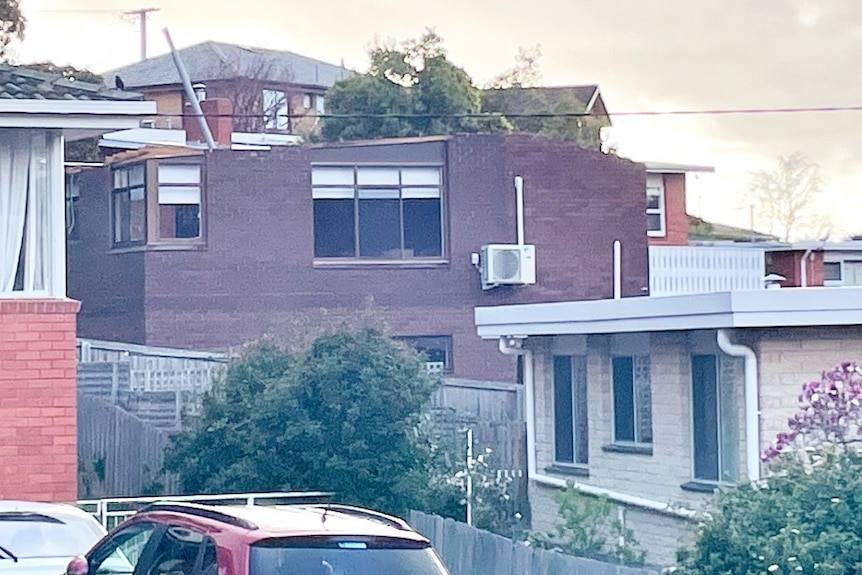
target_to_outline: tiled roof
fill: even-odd
[[[506,113],[524,113],[541,111],[534,109],[539,103],[550,112],[560,103],[572,99],[582,104],[584,109],[579,111],[588,112],[587,107],[600,87],[592,85],[554,87],[541,87],[494,89],[489,89],[482,92],[483,107],[488,111]]]
[[[227,80],[244,77],[273,82],[327,88],[339,81],[350,77],[354,74],[348,69],[290,52],[247,47],[210,41],[178,50],[179,54],[192,82],[203,82],[219,80]],[[154,86],[176,85],[181,81],[171,54],[165,54],[109,71],[104,74],[107,85],[113,86],[118,75],[126,88],[137,89]]]
[[[27,68],[26,66],[14,66],[7,64],[0,64],[0,99],[49,100],[142,100],[142,95],[136,93],[107,88],[103,85],[67,79],[59,74],[53,74]]]

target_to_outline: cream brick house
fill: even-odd
[[[862,288],[798,288],[507,306],[477,308],[474,316],[480,337],[499,340],[501,352],[523,355],[527,424],[528,467],[534,529],[553,529],[557,507],[551,495],[568,482],[587,494],[605,495],[619,506],[621,515],[654,564],[672,565],[677,547],[692,540],[698,514],[717,487],[762,476],[761,454],[795,411],[801,385],[843,360],[862,358]]]

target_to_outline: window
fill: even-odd
[[[842,285],[849,286],[858,286],[862,285],[862,261],[853,261],[849,260],[843,262],[842,272]]]
[[[145,572],[138,565],[148,544],[156,531],[158,526],[154,523],[143,522],[133,524],[119,531],[109,539],[101,543],[88,554],[89,562],[89,572],[95,575],[130,575],[134,572]]]
[[[452,368],[451,358],[452,354],[452,336],[400,336],[396,338],[403,341],[412,347],[418,352],[426,357],[427,366],[429,371],[436,373],[451,372]]]
[[[201,238],[202,196],[202,166],[198,163],[167,161],[162,160],[122,166],[113,169],[112,216],[113,244],[116,248],[151,243],[182,243]]]
[[[647,231],[649,236],[662,237],[665,235],[665,193],[663,176],[660,174],[647,174],[646,184],[647,204],[646,212],[647,222]]]
[[[197,572],[195,568],[199,561],[202,562],[206,553],[206,547],[205,542],[210,542],[202,534],[184,527],[172,525],[167,527],[151,557],[150,567],[146,572],[150,575],[191,575]]]
[[[263,117],[265,130],[278,131],[287,131],[289,126],[288,121],[288,107],[286,94],[282,91],[268,89],[264,89],[262,93]]]
[[[692,418],[693,440],[693,475],[695,480],[711,482],[732,482],[738,480],[739,434],[738,407],[736,400],[735,380],[738,359],[716,355],[693,355],[692,360]]]
[[[78,213],[79,215],[78,203],[80,196],[80,189],[77,177],[78,173],[66,173],[65,178],[66,233],[68,240],[75,240],[80,239],[80,227],[78,224]]]
[[[612,364],[614,434],[614,442],[642,443],[647,444],[652,443],[652,423],[650,369],[650,355],[633,355],[635,356],[613,357]]]
[[[145,164],[137,164],[136,165],[114,168],[113,173],[112,206],[113,210],[113,241],[115,245],[143,243],[146,239],[146,191]]]
[[[314,256],[320,258],[359,258],[400,260],[419,258],[442,258],[442,208],[441,199],[442,177],[440,167],[314,167],[312,171],[312,192],[314,203]]]
[[[320,116],[325,115],[325,96],[321,95],[317,95],[315,99],[315,103],[316,115]]]
[[[824,281],[827,282],[841,283],[842,279],[842,275],[841,262],[824,262],[823,266],[824,272]]]
[[[163,239],[178,238],[197,238],[200,234],[201,191],[201,165],[189,164],[160,164],[158,168],[159,237]]]
[[[559,464],[587,465],[589,460],[586,361],[585,356],[554,356],[553,363],[554,461]]]
[[[313,97],[315,97],[311,94],[305,94],[303,97],[303,108],[307,110],[311,109],[312,105]]]

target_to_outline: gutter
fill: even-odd
[[[538,484],[563,489],[570,487],[584,494],[606,498],[617,503],[626,505],[679,518],[690,520],[696,518],[696,512],[690,509],[673,507],[669,504],[595,486],[574,482],[568,482],[563,479],[539,473],[537,469],[535,442],[536,435],[535,406],[534,366],[532,350],[523,348],[524,337],[500,337],[499,342],[499,351],[506,355],[522,356],[525,392],[525,407],[528,480],[533,481]]]
[[[727,331],[720,328],[717,332],[717,343],[722,352],[734,357],[743,357],[745,362],[745,432],[746,454],[746,468],[749,481],[758,481],[760,477],[760,450],[758,364],[756,354],[752,349],[746,346],[731,343]]]

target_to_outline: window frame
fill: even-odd
[[[842,286],[844,279],[844,261],[823,261],[824,271],[824,286]],[[826,277],[826,265],[837,266],[838,271],[838,275],[837,279],[830,279]]]
[[[321,256],[316,254],[316,231],[312,222],[314,239],[313,246],[313,261],[316,266],[339,265],[391,265],[405,267],[430,264],[435,265],[448,264],[448,207],[447,194],[448,182],[446,166],[439,162],[415,162],[393,163],[369,162],[315,162],[311,164],[312,178],[315,169],[352,169],[353,177],[353,184],[347,185],[321,184],[315,185],[312,179],[312,214],[314,214],[314,200],[326,198],[314,198],[315,190],[353,188],[353,256]],[[439,192],[440,230],[440,256],[403,257],[404,251],[404,225],[403,188],[435,188],[430,185],[404,185],[401,170],[409,170],[414,168],[431,168],[439,170],[440,180],[437,188]],[[398,191],[400,222],[400,248],[402,256],[398,258],[387,258],[376,256],[364,256],[360,255],[361,245],[360,212],[360,189],[393,189]],[[359,184],[358,173],[360,169],[387,169],[398,170],[399,184],[395,185]]]
[[[149,213],[150,209],[149,204],[149,161],[119,164],[111,167],[110,172],[111,181],[109,199],[110,227],[110,243],[112,248],[119,249],[147,245],[150,231]],[[129,194],[129,203],[131,203],[131,190],[142,189],[144,196],[143,200],[144,210],[144,223],[143,238],[139,240],[117,241],[118,221],[119,215],[117,211],[117,196],[124,193]],[[129,175],[136,166],[141,166],[143,170],[143,184],[129,185]],[[126,172],[126,186],[115,187],[116,173],[121,171]]]
[[[610,361],[611,419],[612,445],[641,447],[652,449],[654,441],[652,406],[652,373],[651,356],[647,353],[635,353],[633,354],[615,354],[611,356]],[[617,412],[617,388],[615,378],[616,370],[615,365],[617,359],[627,359],[631,361],[631,400],[632,411],[631,415],[634,439],[630,440],[617,438],[617,422],[619,416]],[[647,374],[647,384],[649,388],[649,407],[650,417],[648,422],[650,434],[649,440],[643,440],[643,430],[638,418],[641,409],[638,385],[638,375],[639,361],[641,368],[645,363]]]
[[[155,521],[146,520],[133,523],[113,533],[108,537],[97,543],[92,549],[87,552],[86,557],[90,574],[94,575],[98,572],[94,567],[94,560],[102,554],[106,549],[112,546],[114,550],[106,555],[102,556],[99,565],[100,567],[106,559],[119,549],[119,545],[115,545],[115,541],[120,538],[130,530],[144,525],[152,528],[152,533],[143,547],[138,561],[133,567],[133,573],[140,573],[138,565],[147,561],[151,561],[155,552],[166,529],[166,525]]]
[[[437,339],[444,340],[445,344],[443,350],[445,354],[445,359],[443,369],[441,373],[450,374],[454,371],[453,354],[453,338],[451,334],[439,334],[435,335],[418,335],[396,336],[393,338],[404,343],[415,349],[420,340],[428,340]],[[428,364],[437,362],[425,362]]]
[[[736,442],[734,455],[736,462],[735,476],[728,479],[724,478],[726,470],[724,466],[724,447],[725,439],[722,435],[727,424],[725,412],[728,408],[737,409],[737,405],[723,406],[721,391],[723,366],[728,365],[727,361],[736,363],[737,359],[723,354],[706,352],[689,354],[690,370],[690,416],[691,468],[690,472],[693,484],[716,486],[736,485],[740,478],[738,437]],[[695,381],[694,362],[696,357],[714,357],[715,373],[715,379],[716,443],[715,457],[717,466],[717,479],[697,477],[697,465],[695,428],[696,422],[694,402],[694,389]],[[733,382],[732,392],[734,396],[738,395],[737,384]],[[735,426],[739,427],[739,417],[737,413]]]
[[[553,354],[551,358],[551,392],[550,396],[552,428],[552,442],[551,459],[554,467],[564,469],[588,470],[590,458],[589,417],[589,381],[587,373],[587,359],[585,355]],[[557,406],[557,359],[568,359],[569,363],[572,408],[570,416],[572,443],[572,461],[563,461],[558,458],[558,448],[557,441],[558,429]],[[583,389],[584,395],[582,403],[577,401],[577,379],[576,375],[579,371],[583,377]],[[578,414],[579,406],[582,406],[582,414],[586,420],[583,424],[583,428],[586,432],[586,438],[581,438],[578,434],[579,419]],[[584,440],[582,453],[579,447],[580,439]]]
[[[666,204],[665,200],[666,194],[666,188],[663,174],[657,173],[647,173],[646,178],[646,191],[647,206],[645,212],[647,219],[647,235],[650,237],[665,237],[667,232],[666,215]],[[659,200],[657,209],[649,207],[650,189],[659,189],[658,199]],[[659,215],[660,226],[658,230],[651,230],[649,227],[649,215]],[[655,185],[656,182],[661,185]]]
[[[263,131],[273,133],[288,133],[291,131],[290,126],[290,95],[285,89],[271,88],[265,87],[261,89],[261,116]],[[280,94],[280,101],[277,97],[275,104],[268,105],[267,95],[270,94]],[[279,112],[284,110],[284,117],[282,118]],[[283,127],[281,127],[280,121],[283,121]],[[273,107],[275,107],[274,117],[273,115]],[[270,125],[274,121],[274,127]]]
[[[207,178],[206,163],[202,156],[194,155],[132,161],[110,166],[111,188],[108,207],[110,224],[109,235],[109,250],[120,253],[128,251],[168,249],[198,249],[206,245],[206,224]],[[193,165],[199,168],[200,180],[198,187],[200,191],[199,206],[199,236],[186,238],[161,238],[161,219],[159,197],[159,167],[162,166]],[[118,243],[114,241],[115,236],[116,214],[114,203],[115,189],[113,188],[114,172],[120,169],[128,169],[136,165],[144,165],[144,175],[145,237],[143,241]],[[167,184],[175,187],[180,184]],[[195,187],[192,183],[187,187]]]

